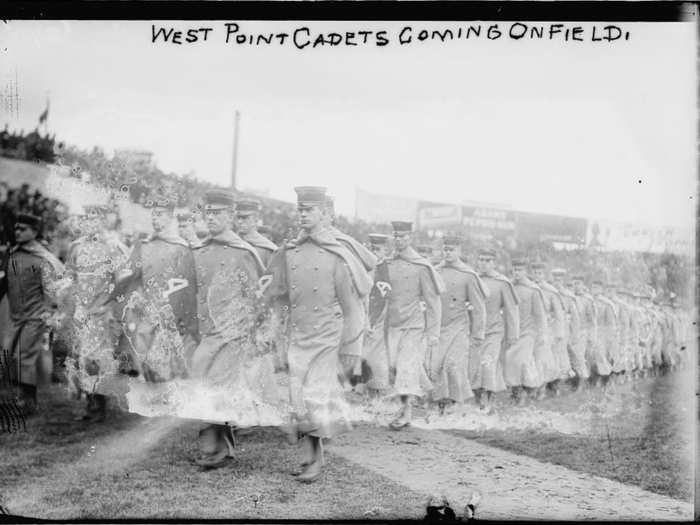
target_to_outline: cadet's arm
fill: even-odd
[[[542,293],[538,292],[534,294],[532,303],[533,311],[533,317],[535,321],[537,331],[541,334],[545,333],[548,327],[546,316],[545,308]]]
[[[425,318],[426,326],[426,335],[429,342],[435,342],[439,339],[442,310],[442,304],[440,299],[440,295],[434,284],[429,269],[421,267],[419,275],[420,289],[421,296],[426,306]]]
[[[362,344],[365,325],[365,312],[362,301],[357,292],[353,283],[349,270],[344,262],[337,261],[335,265],[334,276],[336,296],[342,310],[344,319],[340,354],[345,355],[360,356],[362,351]]]
[[[486,315],[486,310],[485,297],[481,290],[484,289],[483,284],[479,285],[480,278],[476,275],[472,278],[468,279],[467,290],[467,294],[471,309],[469,313],[470,317],[471,337],[481,340],[485,339]]]
[[[518,339],[520,335],[520,324],[519,311],[512,288],[508,284],[504,283],[501,287],[502,304],[508,342],[512,342]]]

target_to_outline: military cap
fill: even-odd
[[[393,232],[409,233],[413,231],[413,223],[409,221],[391,221]]]
[[[109,207],[105,205],[101,204],[88,204],[83,206],[83,208],[85,215],[106,215],[109,211]]]
[[[518,258],[514,258],[511,263],[511,264],[513,268],[520,267],[526,267],[527,265],[527,261],[525,258],[519,257]]]
[[[419,254],[424,255],[428,255],[432,254],[432,246],[426,245],[417,245],[416,250]]]
[[[23,224],[28,226],[37,231],[40,229],[41,223],[41,218],[35,215],[27,213],[19,213],[16,215],[15,224]]]
[[[562,276],[562,277],[567,274],[567,271],[565,269],[561,268],[553,268],[551,271],[552,276]]]
[[[234,193],[228,190],[222,189],[214,189],[210,190],[207,190],[205,194],[205,210],[222,209],[233,209],[235,200]]]
[[[299,205],[325,205],[326,201],[326,193],[327,189],[325,187],[309,186],[294,187],[294,189],[297,194],[297,201]]]
[[[604,286],[604,284],[603,280],[599,278],[596,278],[592,280],[591,284],[594,285]]]
[[[539,269],[545,269],[546,267],[545,263],[541,261],[535,261],[530,264],[530,268],[534,270]]]
[[[445,235],[442,240],[443,242],[443,246],[460,246],[462,242],[462,238],[456,235]]]
[[[585,282],[585,277],[581,274],[574,274],[576,275],[572,275],[571,280],[572,282],[577,281]]]
[[[241,199],[236,202],[236,213],[242,215],[249,215],[258,212],[263,208],[260,201],[256,199]]]
[[[369,239],[371,244],[378,245],[382,245],[387,244],[390,238],[390,236],[385,234],[375,233],[370,233],[368,236]]]
[[[478,256],[484,258],[490,258],[495,259],[497,255],[495,250],[491,248],[483,248],[478,251]]]

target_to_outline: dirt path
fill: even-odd
[[[364,426],[337,439],[328,449],[331,455],[338,455],[402,484],[414,491],[426,494],[444,494],[460,516],[471,492],[477,489],[483,497],[476,517],[489,520],[537,519],[560,520],[692,520],[693,512],[690,504],[607,479],[573,471],[560,466],[549,464],[484,445],[439,431],[410,428],[400,432],[374,427]]]

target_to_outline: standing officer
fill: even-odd
[[[52,371],[52,358],[49,347],[50,317],[55,316],[56,305],[58,301],[58,282],[64,271],[62,263],[36,240],[41,228],[41,218],[30,214],[20,213],[15,217],[14,236],[17,244],[10,249],[8,258],[3,266],[0,281],[0,301],[7,293],[11,320],[10,339],[12,355],[17,365],[17,377],[12,378],[20,387],[19,405],[27,416],[36,412],[37,384],[49,382]]]
[[[72,243],[69,249],[66,266],[74,281],[75,311],[73,316],[75,341],[71,372],[77,380],[80,390],[87,392],[87,408],[81,419],[102,421],[106,418],[107,394],[111,394],[119,367],[114,354],[121,332],[121,328],[115,316],[114,291],[118,275],[128,257],[128,248],[106,232],[106,217],[108,207],[100,205],[84,206],[85,214],[80,226],[83,236]]]
[[[512,388],[512,396],[517,405],[522,405],[526,399],[523,391],[532,392],[545,382],[538,368],[535,357],[535,345],[537,341],[543,339],[547,327],[543,293],[539,287],[526,276],[527,262],[523,259],[519,258],[512,261],[513,275],[512,283],[518,298],[519,322],[519,338],[511,345],[506,348],[503,358],[505,385]]]
[[[412,223],[399,221],[392,222],[395,249],[394,256],[388,263],[388,269],[392,291],[389,301],[387,321],[388,325],[387,339],[390,361],[390,374],[393,379],[393,389],[400,398],[402,405],[400,413],[390,424],[391,428],[398,430],[409,425],[412,417],[411,396],[419,398],[432,388],[424,367],[426,355],[426,342],[428,352],[435,350],[439,342],[441,315],[440,295],[444,290],[444,283],[431,264],[411,247]],[[421,300],[425,305],[425,313],[421,308]]]
[[[368,321],[369,326],[364,338],[363,349],[363,357],[368,365],[371,377],[366,382],[371,395],[376,397],[386,392],[390,386],[389,379],[389,364],[388,351],[386,343],[386,321],[388,301],[391,288],[388,270],[387,257],[389,253],[389,236],[373,232],[369,237],[371,249],[378,261],[373,274],[374,283],[369,296]]]
[[[262,207],[260,201],[253,199],[242,199],[236,202],[236,217],[237,231],[243,240],[255,247],[265,267],[269,263],[270,257],[277,247],[274,243],[258,232],[258,224]]]
[[[597,337],[594,344],[589,351],[588,357],[595,382],[600,381],[603,387],[606,388],[612,371],[611,362],[616,353],[617,333],[617,321],[614,303],[603,295],[603,282],[598,279],[593,281],[591,290],[595,303],[595,309],[597,313]]]
[[[470,357],[470,381],[481,411],[488,413],[492,412],[492,393],[503,391],[506,387],[503,375],[503,367],[501,356],[504,345],[506,349],[518,340],[520,332],[519,322],[518,297],[512,284],[507,278],[495,270],[496,251],[490,249],[480,249],[478,256],[478,270],[486,291],[486,320],[485,339]]]
[[[445,285],[445,290],[441,296],[442,310],[439,344],[432,352],[430,364],[430,377],[434,384],[433,399],[437,400],[441,415],[449,403],[462,404],[474,395],[469,380],[469,363],[470,338],[478,344],[483,343],[486,320],[486,310],[485,305],[486,291],[477,273],[461,261],[461,238],[454,236],[444,236],[443,241],[444,261],[438,265],[437,269]]]
[[[199,327],[201,340],[192,357],[191,376],[198,388],[198,394],[210,400],[211,406],[202,407],[216,413],[206,419],[214,422],[200,431],[200,446],[202,454],[194,463],[206,468],[222,467],[232,457],[234,444],[230,427],[273,426],[282,424],[284,420],[279,410],[272,358],[266,345],[258,344],[256,323],[258,315],[257,300],[258,282],[264,268],[256,250],[232,231],[234,216],[234,198],[232,192],[225,190],[209,190],[205,196],[205,215],[210,238],[193,252],[197,279],[197,298]]]
[[[368,295],[372,284],[367,273],[357,260],[322,224],[325,204],[325,187],[296,187],[301,231],[298,238],[284,245],[274,253],[262,282],[266,299],[283,303],[290,311],[290,329],[288,350],[290,397],[292,413],[298,432],[308,437],[310,455],[297,479],[302,482],[313,482],[321,475],[323,462],[323,438],[330,438],[349,426],[347,407],[338,373],[340,353],[360,361],[365,322],[362,298]],[[344,364],[352,367],[356,362]]]
[[[533,262],[530,267],[532,271],[533,280],[542,291],[543,295],[548,329],[543,333],[543,337],[536,342],[535,351],[535,357],[539,372],[548,389],[556,395],[559,395],[559,383],[562,379],[567,380],[571,375],[571,365],[568,355],[565,338],[565,319],[563,299],[557,289],[545,280],[545,264],[541,262]],[[546,371],[548,366],[541,361],[551,352],[553,369],[549,375]],[[539,390],[540,398],[545,391]]]

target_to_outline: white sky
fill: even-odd
[[[0,87],[17,72],[23,108],[18,119],[0,110],[0,124],[32,130],[50,92],[50,129],[62,140],[87,148],[98,145],[109,151],[123,146],[153,150],[160,168],[181,173],[193,169],[198,177],[224,186],[230,181],[234,109],[241,111],[238,176],[239,186],[268,190],[272,196],[293,201],[293,185],[322,184],[330,187],[341,213],[353,214],[355,186],[381,193],[448,202],[477,201],[505,203],[522,210],[667,225],[687,225],[693,223],[696,191],[696,26],[691,23],[620,23],[631,35],[627,42],[608,43],[547,41],[476,40],[418,44],[303,50],[288,46],[247,47],[223,43],[223,22],[155,22],[180,28],[215,26],[209,42],[189,46],[151,45],[151,22],[52,22],[14,21],[0,25]],[[289,22],[240,22],[242,32],[289,31],[304,24],[319,32],[386,28],[393,38],[405,22]],[[439,24],[412,23],[413,27],[458,27],[466,23],[447,22]]]

